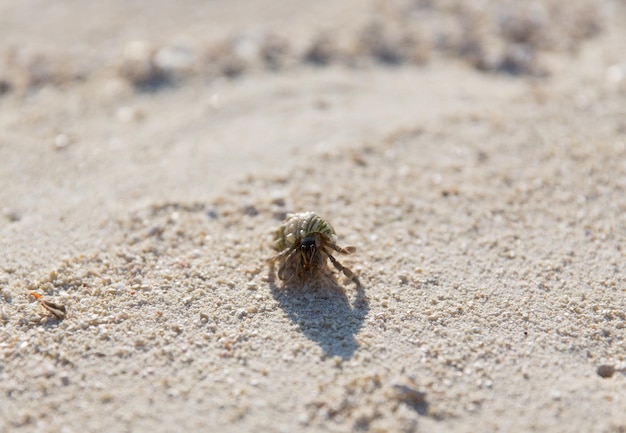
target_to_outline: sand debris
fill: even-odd
[[[29,293],[50,313],[58,320],[60,321],[65,319],[67,313],[65,305],[55,303],[47,300],[43,298],[43,296],[35,292]]]

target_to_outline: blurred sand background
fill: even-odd
[[[626,356],[624,250],[626,213],[626,3],[622,0],[479,1],[411,0],[367,1],[118,1],[98,2],[25,0],[0,4],[0,432],[211,431],[371,431],[376,432],[577,431],[622,432],[626,430]],[[357,253],[339,259],[359,274],[362,288],[337,277],[337,287],[286,288],[269,274],[270,235],[289,211],[315,210],[334,225],[341,244],[357,246]],[[58,322],[29,293],[67,306],[67,318]]]

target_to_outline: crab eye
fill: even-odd
[[[303,240],[301,243],[301,249],[305,249],[314,248],[315,246],[315,240],[313,239],[306,239],[308,240]]]

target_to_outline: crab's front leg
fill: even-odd
[[[288,280],[292,278],[294,273],[293,268],[294,268],[293,263],[298,253],[297,249],[288,249],[276,256],[276,260],[281,260],[281,263],[277,272],[278,277],[282,280]],[[288,267],[290,268],[290,275],[286,277],[285,272]]]
[[[268,259],[268,262],[273,263],[286,257],[295,250],[292,248],[287,248],[272,257]]]
[[[326,245],[336,251],[343,254],[350,254],[356,251],[356,247],[352,246],[342,247],[332,242],[327,242]]]
[[[356,275],[349,269],[345,267],[337,260],[327,251],[324,248],[324,252],[338,271],[342,272],[345,276],[351,280],[358,286],[360,286],[360,283]]]

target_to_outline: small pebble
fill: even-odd
[[[415,388],[407,385],[392,385],[396,392],[397,399],[403,402],[413,405],[424,405],[426,402],[426,393]]]
[[[120,293],[126,291],[126,285],[123,283],[119,282],[111,286],[111,288],[107,291],[110,293]]]
[[[10,315],[6,309],[4,308],[6,307],[2,307],[0,314],[0,318],[1,318],[3,323],[6,323],[10,321]]]
[[[68,136],[68,135],[61,133],[62,134],[57,134],[54,139],[54,145],[56,149],[62,149],[66,147],[70,144],[70,140]]]
[[[597,369],[597,373],[600,377],[605,378],[609,378],[613,376],[616,370],[614,366],[612,365],[600,365]]]
[[[120,106],[116,111],[115,116],[118,121],[122,123],[132,123],[141,120],[144,116],[142,112],[138,109],[133,107],[127,106]]]
[[[196,55],[190,48],[183,46],[169,46],[158,49],[155,55],[154,60],[155,64],[164,71],[173,72],[178,72],[190,70],[196,59]]]
[[[626,76],[626,64],[616,64],[607,68],[606,75],[607,80],[611,83],[620,83]]]
[[[141,338],[137,338],[136,340],[135,338],[134,345],[136,347],[143,347],[147,345],[147,343],[145,339]]]
[[[10,222],[19,222],[22,216],[18,211],[10,209],[4,209],[3,212],[4,217]]]

